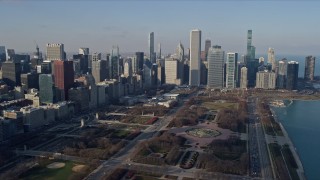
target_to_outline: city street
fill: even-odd
[[[261,177],[264,179],[273,179],[273,175],[271,165],[267,148],[265,136],[262,128],[263,128],[260,122],[260,119],[255,112],[256,103],[257,99],[255,98],[250,97],[248,100],[249,122],[249,130],[248,128],[249,136],[249,143],[250,165],[250,175],[253,177]]]

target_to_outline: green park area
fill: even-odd
[[[230,102],[224,102],[217,101],[213,102],[203,102],[202,105],[203,106],[209,109],[210,110],[215,110],[226,109],[230,109],[237,110],[238,108],[238,103]]]
[[[69,179],[73,180],[80,179],[84,178],[90,171],[88,166],[77,164],[73,162],[69,161],[60,161],[58,162],[50,161],[49,160],[45,162],[42,162],[32,168],[26,172],[20,175],[19,179],[30,180],[42,180],[44,179],[48,180],[65,179]]]

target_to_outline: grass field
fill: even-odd
[[[25,173],[20,177],[20,179],[29,180],[46,180],[69,179],[73,179],[77,177],[79,178],[79,176],[74,176],[79,173],[77,173],[72,171],[72,169],[75,165],[73,162],[69,161],[64,161],[65,165],[65,167],[57,169],[50,169],[45,166],[55,161],[51,161],[50,163],[47,163],[40,165],[34,167]]]
[[[133,117],[132,117],[124,122],[128,123],[141,124],[145,125],[144,124],[150,119],[151,119],[151,117],[137,116]]]
[[[130,133],[130,131],[124,130],[116,130],[112,135],[113,138],[122,138],[120,139],[127,137]]]
[[[209,110],[213,110],[228,109],[238,109],[238,103],[226,102],[221,103],[219,102],[205,102],[201,104],[203,105],[201,106],[203,106],[209,109]]]

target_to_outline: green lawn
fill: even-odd
[[[120,139],[127,137],[130,133],[130,131],[124,130],[116,130],[112,135],[111,137],[116,138],[122,138]]]
[[[69,161],[66,161],[65,163],[65,167],[57,169],[50,169],[45,166],[47,165],[40,166],[40,165],[33,168],[28,171],[24,174],[22,175],[21,179],[28,180],[52,180],[61,179],[61,180],[65,179],[69,179],[74,173],[72,170],[73,166],[74,168],[74,163]]]
[[[228,109],[238,109],[238,103],[226,102],[222,103],[218,102],[205,102],[201,104],[203,105],[201,106],[203,106],[209,109],[209,110],[213,110]]]

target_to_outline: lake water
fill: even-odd
[[[295,100],[291,105],[285,108],[273,108],[277,116],[279,121],[281,122],[288,133],[291,140],[296,148],[303,165],[306,175],[308,180],[319,180],[320,178],[320,121],[320,101],[305,101]]]

